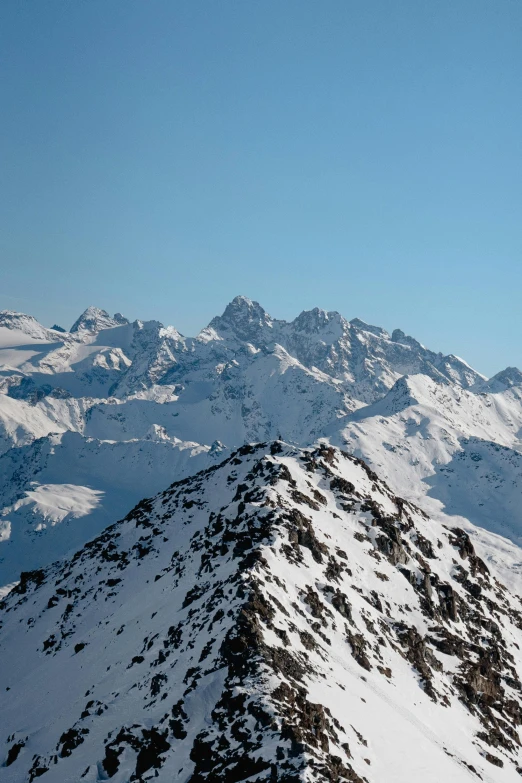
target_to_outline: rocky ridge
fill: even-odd
[[[520,780],[522,600],[503,586],[493,571],[476,553],[466,530],[433,522],[423,511],[395,495],[362,460],[325,445],[301,450],[278,441],[244,446],[211,468],[177,482],[151,500],[146,500],[63,563],[25,573],[1,606],[0,687],[2,694],[3,779],[10,782],[80,780],[217,782],[264,781],[423,781]]]

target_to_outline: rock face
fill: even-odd
[[[167,781],[231,783],[262,781],[341,781],[366,782],[515,781],[520,779],[522,599],[507,591],[476,553],[467,532],[457,526],[445,527],[393,493],[363,461],[328,446],[300,449],[278,441],[241,447],[221,463],[174,484],[154,498],[146,500],[63,563],[25,573],[0,607],[1,779],[14,783],[29,781]]]

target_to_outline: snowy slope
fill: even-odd
[[[132,338],[132,326],[127,324],[109,327],[100,331],[80,329],[75,334],[46,329],[29,316],[4,310],[0,315],[0,378],[4,389],[13,396],[23,397],[34,401],[48,394],[83,396],[106,396],[109,387],[117,381],[118,375],[130,365],[130,360],[123,351]]]
[[[21,571],[33,569],[70,553],[127,512],[128,508],[148,494],[156,492],[176,478],[187,476],[223,458],[223,451],[217,444],[212,448],[171,439],[152,429],[145,438],[121,442],[86,438],[79,434],[70,432],[36,441],[28,447],[12,450],[0,458],[0,490],[4,505],[0,513],[0,586],[12,583],[18,579]]]
[[[332,441],[364,457],[397,492],[410,498],[437,516],[443,511],[465,517],[480,526],[510,538],[518,543],[522,542],[522,443],[520,438],[522,426],[521,388],[506,389],[503,393],[477,393],[446,383],[439,383],[424,375],[401,378],[384,398],[339,420],[327,433]]]
[[[2,779],[9,783],[81,781],[164,781],[184,783],[259,781],[345,781],[374,783],[507,782],[520,780],[521,599],[503,586],[478,555],[463,529],[444,527],[396,496],[362,462],[329,447],[303,451],[277,442],[244,447],[211,469],[173,485],[153,499],[145,501],[66,562],[24,574],[18,587],[7,596],[1,608],[0,663]]]

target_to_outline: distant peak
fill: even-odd
[[[267,313],[258,302],[249,299],[249,298],[240,295],[235,297],[226,307],[222,317],[224,318],[233,319],[239,316],[247,316],[251,318],[262,317],[266,317]]]
[[[231,305],[245,306],[249,307],[253,305],[258,303],[242,295],[238,295],[234,297],[230,304]]]
[[[104,310],[91,305],[83,312],[70,329],[70,332],[77,332],[83,329],[92,330],[99,328],[99,323],[111,320],[109,313]]]
[[[36,339],[49,339],[49,330],[43,326],[32,316],[12,310],[4,310],[0,312],[0,327],[21,331],[25,334]]]
[[[23,321],[27,321],[36,322],[36,320],[33,316],[22,313],[17,311],[9,310],[2,310],[0,313],[0,321],[2,325],[8,326],[12,323]]]
[[[391,336],[392,341],[400,344],[407,345],[414,347],[422,347],[420,343],[414,338],[405,334],[401,329],[394,329]]]
[[[129,323],[129,321],[120,313],[116,313],[112,318],[107,311],[93,306],[89,306],[76,321],[71,328],[71,333],[82,331],[98,331]]]
[[[522,372],[516,367],[509,366],[492,377],[488,382],[489,385],[497,384],[501,384],[508,388],[515,386],[522,386]]]
[[[377,326],[371,325],[367,323],[361,319],[356,317],[350,321],[350,325],[354,328],[374,334],[379,337],[388,338],[390,337],[388,332],[382,328]]]
[[[244,296],[236,296],[227,306],[222,315],[213,319],[209,325],[218,331],[224,327],[230,329],[242,340],[248,340],[253,339],[260,329],[272,326],[272,319],[259,303],[252,300]]]
[[[302,311],[293,322],[294,327],[301,332],[306,332],[310,334],[334,330],[339,338],[342,333],[342,328],[345,322],[342,316],[336,311],[326,311],[317,307],[307,311]]]
[[[420,382],[415,383],[410,376],[405,375],[399,378],[383,398],[378,400],[363,413],[363,408],[359,415],[353,418],[364,418],[369,414],[374,415],[378,412],[379,415],[391,416],[395,414],[419,403],[419,387],[422,388],[422,384],[426,382],[426,376],[414,376],[418,379],[424,379]]]

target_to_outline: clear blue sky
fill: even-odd
[[[193,335],[238,292],[258,300],[276,317],[291,317],[315,305],[390,328],[400,327],[434,349],[457,353],[488,375],[511,363],[522,366],[522,3],[518,0],[168,0],[2,0],[0,7],[0,167],[0,307],[30,312],[49,325],[55,321],[68,327],[88,303],[143,319],[157,318]]]

